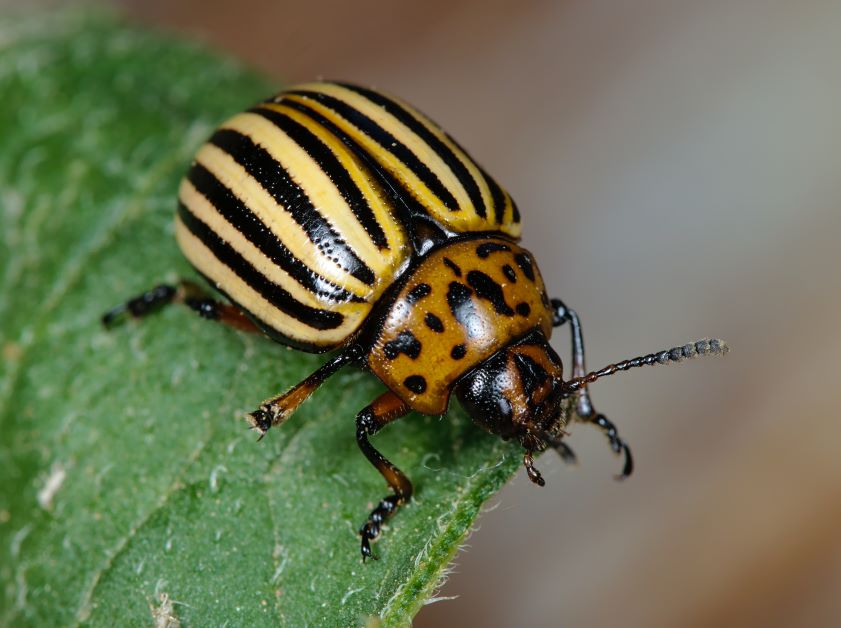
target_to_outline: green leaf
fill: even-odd
[[[414,479],[417,497],[393,519],[376,549],[381,561],[361,563],[356,532],[374,503],[387,493],[383,480],[356,449],[354,415],[383,389],[371,375],[349,369],[336,376],[285,425],[257,444],[241,415],[304,377],[324,360],[211,324],[176,306],[107,334],[98,323],[103,310],[158,282],[192,274],[172,238],[176,187],[196,148],[218,122],[277,89],[232,62],[190,44],[133,29],[101,14],[66,13],[0,20],[0,259],[2,346],[0,384],[0,625],[146,625],[171,615],[185,625],[357,625],[378,616],[384,625],[406,625],[433,591],[484,502],[517,469],[517,449],[477,430],[455,409],[444,418],[413,415],[383,431],[373,441]]]

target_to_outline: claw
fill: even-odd
[[[273,421],[271,410],[268,406],[264,405],[249,414],[245,417],[251,425],[252,429],[255,429],[261,432],[260,440],[264,437],[267,431],[271,428]]]
[[[531,453],[526,453],[524,456],[524,463],[528,476],[531,481],[539,486],[545,486],[545,481],[539,471],[534,466],[533,457]]]
[[[621,474],[613,476],[618,480],[624,480],[632,474],[634,467],[632,455],[628,446],[618,435],[617,429],[613,423],[602,414],[598,412],[590,421],[602,430],[608,438],[611,449],[617,454],[624,454],[625,462]]]
[[[361,550],[363,562],[368,558],[378,559],[371,551],[370,541],[377,539],[381,533],[383,524],[387,518],[391,516],[396,510],[398,506],[405,500],[395,495],[391,495],[383,499],[371,513],[366,521],[361,527],[359,531],[361,538]]]
[[[634,467],[633,458],[630,449],[626,443],[620,440],[622,451],[624,452],[625,462],[622,472],[614,477],[617,481],[622,481],[628,478],[633,473]]]

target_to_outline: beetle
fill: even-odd
[[[522,218],[512,198],[439,126],[406,102],[371,89],[345,83],[317,82],[289,88],[223,123],[199,150],[179,189],[176,222],[177,243],[193,266],[226,300],[216,299],[191,280],[161,285],[108,311],[102,319],[107,328],[127,316],[140,317],[167,303],[182,302],[202,316],[245,331],[263,333],[277,341],[310,353],[339,352],[313,373],[285,393],[265,401],[246,418],[261,436],[285,421],[326,379],[348,364],[356,364],[376,375],[389,389],[356,415],[356,440],[361,451],[386,480],[392,492],[378,503],[360,529],[362,560],[372,556],[371,542],[379,537],[383,524],[412,496],[413,486],[405,474],[371,445],[369,437],[411,411],[441,416],[454,394],[475,423],[494,435],[521,442],[528,478],[542,487],[545,482],[534,464],[534,454],[553,447],[567,462],[576,457],[563,438],[572,420],[592,424],[604,432],[613,451],[625,456],[621,479],[633,472],[631,451],[610,420],[593,409],[587,386],[602,376],[640,366],[674,362],[700,354],[721,354],[728,349],[719,339],[704,340],[608,365],[587,374],[582,329],[578,314],[558,299],[550,299],[534,256],[519,245]],[[549,343],[553,328],[568,325],[572,343],[571,378],[564,380],[562,362]]]

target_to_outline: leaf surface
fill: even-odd
[[[446,418],[411,415],[372,440],[414,480],[417,497],[393,519],[375,550],[382,560],[361,564],[356,532],[373,504],[387,493],[383,480],[355,447],[354,415],[383,389],[373,376],[349,368],[333,378],[286,424],[258,444],[241,417],[262,400],[303,379],[324,360],[209,323],[176,306],[107,334],[98,324],[103,310],[161,281],[193,274],[175,246],[172,223],[177,185],[196,148],[220,121],[278,89],[235,63],[194,45],[134,29],[101,14],[63,12],[0,21],[0,344],[0,625],[145,625],[172,615],[184,625],[358,625],[375,616],[385,625],[406,625],[431,593],[485,500],[518,468],[517,449],[479,431],[455,407]]]

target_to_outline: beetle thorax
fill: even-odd
[[[383,317],[368,359],[369,367],[386,385],[414,409],[427,414],[445,413],[452,388],[464,375],[502,349],[537,330],[547,339],[552,332],[552,314],[542,279],[531,254],[510,240],[494,236],[479,236],[448,243],[426,255],[410,273]]]

